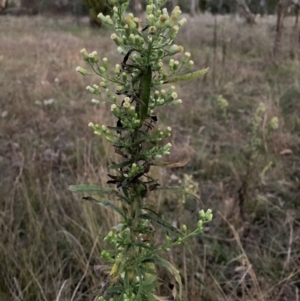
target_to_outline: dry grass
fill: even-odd
[[[184,253],[179,249],[167,256],[181,269],[187,289],[186,300],[253,300],[270,301],[299,300],[300,292],[300,220],[299,209],[300,153],[299,88],[300,72],[297,55],[290,59],[290,30],[286,30],[282,60],[276,64],[272,63],[271,54],[275,20],[262,19],[257,26],[249,28],[237,20],[218,17],[217,48],[213,52],[213,18],[207,15],[188,24],[178,39],[193,55],[196,67],[211,66],[211,73],[202,81],[180,85],[179,91],[185,105],[180,108],[158,112],[161,123],[173,127],[174,161],[191,156],[192,160],[184,169],[168,172],[155,171],[164,182],[182,177],[184,173],[193,175],[199,186],[203,205],[188,200],[183,208],[178,203],[178,197],[171,192],[153,197],[160,211],[168,218],[192,225],[197,219],[197,211],[201,206],[214,208],[215,220],[199,239],[192,241],[191,250]],[[95,183],[106,185],[106,165],[111,151],[106,143],[92,134],[87,126],[88,122],[113,123],[105,106],[94,108],[84,87],[94,79],[80,77],[73,69],[82,62],[78,51],[83,47],[93,50],[115,62],[121,61],[106,31],[94,31],[84,26],[76,27],[71,19],[19,18],[0,17],[0,24],[0,160],[0,238],[0,300],[37,301],[73,301],[92,300],[103,281],[93,271],[93,265],[100,262],[99,255],[104,246],[101,237],[116,221],[116,216],[75,198],[67,190],[68,185],[78,183]],[[259,102],[264,102],[267,108],[265,122],[275,115],[279,117],[280,127],[268,143],[268,149],[258,160],[248,187],[244,208],[245,218],[241,218],[237,198],[237,192],[244,178],[246,162],[241,150],[249,137],[249,126],[252,114]],[[216,104],[216,98],[221,93],[229,102],[227,120],[223,118]],[[262,171],[272,161],[272,166],[262,175]],[[48,99],[54,99],[53,103],[46,105]]]

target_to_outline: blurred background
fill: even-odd
[[[191,192],[200,196],[203,203],[197,203],[191,198],[186,199],[170,190],[155,194],[149,201],[162,216],[175,225],[186,223],[190,228],[196,225],[198,210],[212,208],[215,217],[199,238],[191,240],[190,248],[184,251],[180,248],[164,255],[180,269],[185,289],[184,300],[205,301],[227,300],[300,301],[300,74],[299,2],[286,0],[183,0],[166,3],[170,11],[176,4],[182,6],[183,16],[189,20],[181,29],[176,42],[192,54],[196,69],[210,67],[209,73],[202,79],[177,85],[177,91],[184,105],[157,112],[159,127],[171,126],[173,133],[171,140],[173,147],[169,160],[175,162],[190,159],[186,166],[168,170],[154,169],[153,174],[164,185],[183,185]],[[93,106],[85,87],[100,82],[98,77],[83,77],[75,71],[76,66],[86,67],[78,50],[84,47],[90,52],[96,50],[100,57],[107,57],[112,66],[122,60],[110,38],[111,31],[101,25],[95,17],[99,12],[110,13],[101,0],[0,0],[0,250],[0,301],[93,301],[105,276],[95,272],[93,266],[101,264],[100,253],[106,247],[101,239],[117,221],[118,217],[71,194],[68,190],[70,184],[89,183],[106,186],[108,162],[112,152],[110,145],[94,135],[88,126],[89,122],[114,125],[107,105]],[[140,16],[144,25],[143,9],[145,1],[130,1],[129,10]],[[157,244],[165,235],[156,229]],[[265,111],[257,112],[260,103],[264,103]],[[173,279],[159,271],[162,279]]]

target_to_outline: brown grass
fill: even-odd
[[[186,167],[176,170],[155,172],[165,183],[191,173],[199,186],[203,205],[188,199],[182,208],[175,193],[169,192],[152,197],[161,213],[171,221],[181,220],[191,227],[197,222],[197,209],[213,208],[215,219],[206,229],[203,236],[191,241],[191,249],[184,253],[179,249],[167,255],[181,270],[185,276],[186,300],[259,300],[263,301],[299,300],[300,236],[299,193],[300,169],[299,60],[290,58],[290,30],[293,21],[288,20],[281,61],[274,64],[271,58],[275,22],[272,18],[259,20],[257,26],[249,28],[238,20],[227,17],[218,17],[216,58],[213,49],[213,17],[206,15],[198,19],[193,19],[183,30],[178,40],[191,52],[197,68],[210,66],[216,61],[214,84],[211,73],[201,81],[183,84],[177,89],[184,102],[184,106],[158,112],[160,126],[170,125],[173,129],[173,160],[184,160],[188,155],[192,158]],[[105,246],[101,238],[117,220],[116,216],[91,204],[82,202],[68,191],[68,185],[78,183],[94,183],[106,186],[106,167],[111,151],[106,143],[93,135],[87,126],[88,122],[113,123],[106,106],[94,107],[84,87],[99,81],[96,77],[82,77],[75,72],[75,67],[83,64],[78,51],[84,47],[90,51],[97,50],[100,56],[107,56],[112,63],[120,62],[120,58],[106,30],[94,31],[84,25],[77,27],[71,19],[22,18],[0,17],[0,24],[0,171],[0,300],[45,301],[93,300],[104,278],[93,273],[93,265],[100,263],[99,254]],[[242,150],[248,138],[252,114],[260,102],[264,102],[267,109],[265,116],[267,122],[274,114],[280,118],[280,129],[269,139],[267,152],[262,152],[249,183],[244,207],[245,219],[241,218],[237,200],[237,192],[245,175],[246,162]],[[216,104],[216,97],[221,94],[228,100],[229,106],[226,121]],[[272,165],[261,178],[262,170],[272,161]],[[46,105],[44,100],[55,99],[52,104]],[[283,150],[289,150],[286,155],[279,155]]]

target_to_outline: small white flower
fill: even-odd
[[[130,108],[130,103],[127,101],[126,100],[123,104],[124,107],[126,108]]]
[[[112,104],[111,107],[111,111],[113,111],[117,108],[116,104]]]
[[[99,100],[93,99],[90,101],[95,104],[100,104],[101,102]]]
[[[87,74],[87,70],[79,66],[77,68],[76,66],[76,71],[82,74],[82,75],[86,75]]]
[[[86,48],[84,48],[80,50],[81,55],[82,54],[86,54],[87,52]]]
[[[178,25],[181,26],[187,22],[187,20],[188,19],[184,18],[178,21]]]
[[[120,66],[121,65],[117,64],[115,66],[115,73],[118,73],[116,74],[120,73]]]
[[[149,34],[155,34],[157,30],[155,26],[150,26],[149,29]]]
[[[87,86],[86,89],[87,90],[91,93],[94,93],[95,91],[95,89],[90,86]]]

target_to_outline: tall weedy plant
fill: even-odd
[[[186,19],[180,19],[181,10],[177,5],[170,15],[165,8],[159,8],[167,1],[161,0],[147,0],[146,23],[142,29],[140,20],[131,13],[127,14],[128,0],[108,0],[108,4],[112,6],[113,19],[100,13],[98,17],[116,31],[110,36],[118,47],[118,51],[123,57],[122,62],[114,66],[114,71],[110,70],[107,58],[99,59],[96,51],[89,53],[83,48],[81,51],[83,58],[91,67],[94,73],[101,78],[100,87],[98,85],[88,86],[87,90],[98,97],[91,101],[97,104],[104,102],[111,104],[111,112],[117,120],[115,126],[100,125],[89,123],[95,134],[106,138],[112,145],[120,158],[118,162],[111,162],[108,184],[116,184],[116,189],[89,185],[70,186],[70,190],[74,192],[97,193],[102,198],[99,204],[118,213],[121,221],[109,231],[104,240],[112,245],[112,249],[102,251],[101,256],[107,263],[108,274],[105,285],[101,288],[99,300],[134,301],[166,300],[156,295],[156,290],[160,283],[156,270],[157,265],[166,268],[176,280],[178,293],[172,292],[172,300],[181,299],[182,287],[179,271],[169,262],[161,256],[163,252],[169,251],[172,247],[184,244],[187,239],[202,232],[204,223],[211,221],[212,213],[210,209],[199,212],[199,220],[196,229],[190,230],[184,224],[180,230],[163,219],[152,208],[147,198],[153,190],[162,189],[157,180],[148,175],[152,166],[169,165],[162,161],[162,157],[170,153],[171,144],[162,142],[171,135],[171,128],[155,129],[157,118],[154,114],[156,107],[181,104],[173,85],[166,90],[158,88],[164,84],[198,78],[206,73],[207,69],[181,75],[193,66],[189,52],[184,53],[179,60],[170,58],[167,66],[163,65],[168,58],[183,53],[183,47],[174,44],[174,40],[181,26],[185,23]],[[164,242],[159,242],[155,239],[154,224],[164,228],[166,234]],[[89,74],[86,69],[77,66],[77,71],[84,75]],[[107,195],[113,196],[114,201],[106,199]],[[96,201],[91,197],[84,197],[89,200]]]

